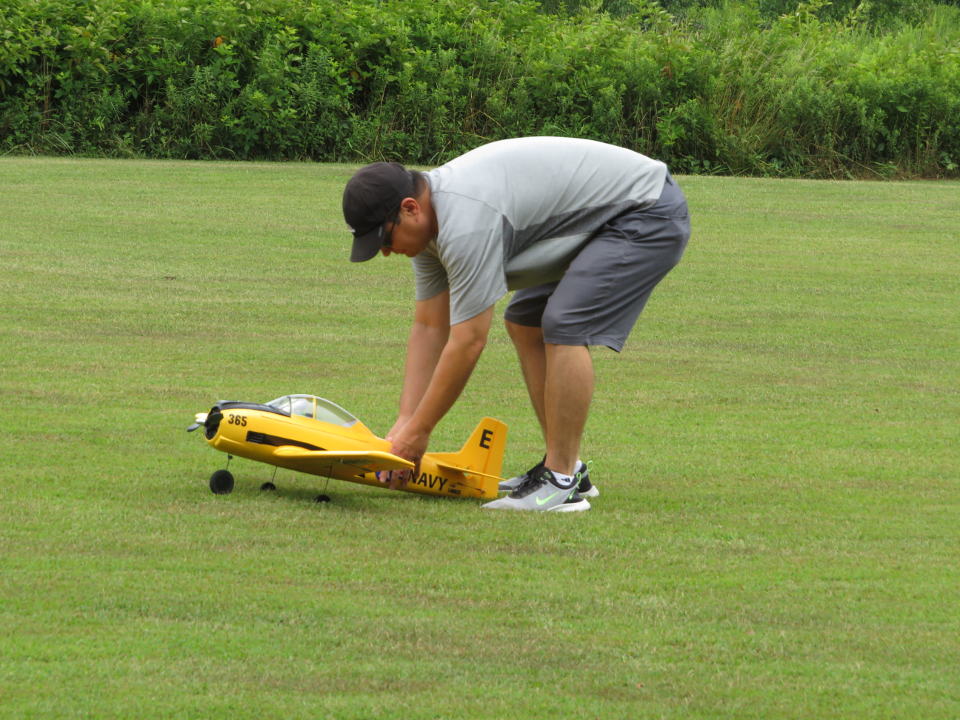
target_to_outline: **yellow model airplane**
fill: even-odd
[[[386,487],[377,474],[397,470],[414,470],[413,463],[390,452],[390,442],[377,436],[355,417],[331,401],[311,395],[287,395],[265,404],[224,401],[215,404],[208,413],[198,413],[188,432],[203,427],[208,444],[232,457],[237,456],[300,472],[370,485]],[[497,494],[508,427],[498,419],[483,418],[459,452],[427,453],[423,457],[417,474],[401,490],[423,494],[458,497],[494,498]],[[227,469],[215,471],[210,479],[210,489],[217,494],[227,494],[233,490],[234,478]],[[264,483],[263,488],[273,488],[272,483]],[[320,495],[317,500],[330,499]]]

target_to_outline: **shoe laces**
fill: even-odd
[[[544,471],[548,472],[545,467],[541,471],[535,474],[528,474],[521,484],[510,494],[510,497],[517,498],[522,498],[535,492],[541,487],[549,481]]]
[[[544,458],[534,466],[528,470],[524,474],[526,478],[529,478],[540,474],[540,471],[545,467],[546,455]]]

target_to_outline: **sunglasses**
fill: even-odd
[[[381,226],[381,230],[380,234],[382,239],[382,248],[392,249],[392,233],[400,221],[401,208],[399,206],[392,217],[388,217]],[[386,228],[388,222],[392,224],[392,229],[388,232]]]

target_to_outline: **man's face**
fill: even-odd
[[[412,198],[406,198],[402,202],[394,221],[388,220],[384,225],[384,245],[381,250],[384,256],[388,256],[393,253],[401,254],[409,257],[413,257],[420,253],[432,239],[432,228],[426,213],[416,200]]]

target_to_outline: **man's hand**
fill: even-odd
[[[429,433],[419,432],[409,426],[408,422],[399,420],[388,434],[386,439],[391,442],[391,453],[413,462],[415,466],[412,470],[399,470],[382,473],[378,476],[382,482],[388,483],[391,489],[397,489],[406,485],[410,478],[418,476],[420,462],[426,451],[429,441]]]

